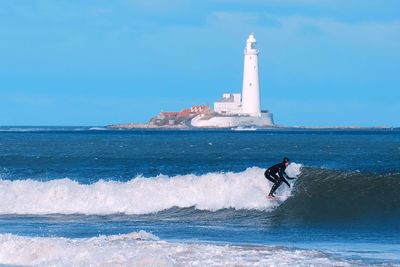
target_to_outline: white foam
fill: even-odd
[[[156,236],[144,231],[134,233],[119,235],[72,239],[66,238],[28,237],[5,234],[0,234],[0,263],[14,265],[59,266],[351,266],[350,263],[332,259],[320,252],[312,250],[301,250],[267,246],[253,246],[221,245],[198,243],[172,243],[159,240]]]
[[[294,178],[298,178],[301,173],[302,164],[292,163],[290,164],[289,164],[285,171],[288,176]]]
[[[0,132],[29,132],[48,131],[83,131],[89,129],[86,127],[6,127],[2,126],[4,127],[0,127]]]
[[[90,127],[89,130],[101,131],[108,130],[107,128],[103,127]]]
[[[194,175],[186,175],[171,177],[161,175],[157,177],[149,178],[138,177],[127,182],[105,181],[99,181],[93,184],[86,185],[78,183],[69,179],[62,179],[43,182],[31,180],[18,180],[14,181],[0,180],[0,214],[72,214],[76,213],[85,214],[112,214],[116,213],[135,214],[142,214],[156,212],[174,207],[184,208],[189,207],[194,207],[198,209],[214,211],[225,208],[269,210],[277,206],[278,202],[266,200],[265,196],[270,191],[271,183],[264,178],[263,169],[253,167],[239,173],[210,173],[198,176]],[[283,201],[290,196],[290,190],[283,185],[278,193]]]

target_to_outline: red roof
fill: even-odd
[[[191,109],[183,109],[180,113],[179,111],[179,115],[187,115],[191,113],[192,112]]]

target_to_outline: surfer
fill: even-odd
[[[264,174],[267,179],[273,183],[273,185],[269,194],[268,193],[268,198],[272,198],[271,199],[275,198],[274,192],[275,194],[275,192],[284,181],[290,189],[290,185],[286,179],[296,179],[290,177],[286,175],[285,170],[286,168],[289,164],[289,158],[285,157],[282,162],[274,165],[267,169]]]

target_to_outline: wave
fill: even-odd
[[[53,132],[76,131],[102,131],[109,130],[108,128],[99,126],[92,126],[94,127],[86,126],[77,126],[79,127],[73,126],[38,126],[36,127],[24,126],[19,127],[15,126],[0,126],[0,133],[3,132]]]
[[[400,195],[398,191],[400,187],[400,174],[398,173],[380,175],[356,172],[345,172],[322,169],[307,168],[303,168],[301,178],[297,181],[292,193],[292,197],[286,201],[275,210],[273,215],[279,218],[288,218],[291,220],[331,220],[363,219],[368,218],[382,220],[385,218],[400,218]]]
[[[224,173],[210,173],[198,176],[194,175],[186,175],[171,177],[163,175],[151,178],[138,177],[127,182],[107,181],[99,181],[93,184],[85,185],[66,178],[62,179],[43,182],[31,180],[0,180],[0,214],[113,214],[117,213],[132,214],[143,214],[156,212],[176,207],[182,208],[195,207],[196,209],[213,211],[230,208],[237,209],[248,209],[271,210],[279,204],[275,201],[268,201],[265,197],[271,186],[263,176],[263,169],[253,167],[239,173],[228,172]],[[293,175],[300,173],[300,165],[291,164],[287,171]],[[282,202],[290,196],[290,190],[282,186],[281,197]]]
[[[0,132],[49,132],[56,131],[54,132],[61,131],[84,131],[89,130],[92,128],[98,128],[96,127],[83,127],[85,126],[80,127],[68,126],[64,127],[60,126],[51,126],[47,127],[43,126],[33,127],[25,126],[17,127],[13,127],[1,126],[0,128]]]
[[[101,131],[110,130],[108,128],[104,127],[90,127],[89,130],[94,131]]]
[[[67,178],[43,182],[31,180],[0,180],[0,214],[31,214],[35,215],[62,214],[105,215],[112,214],[140,215],[168,210],[174,212],[188,208],[194,211],[200,210],[213,212],[228,209],[233,211],[244,210],[267,212],[266,216],[271,219],[286,220],[290,222],[313,220],[337,220],[358,219],[363,220],[367,218],[381,220],[388,218],[400,218],[400,195],[397,190],[400,186],[400,173],[380,175],[355,172],[345,172],[303,167],[299,164],[292,163],[287,170],[289,176],[299,175],[290,189],[284,184],[278,189],[279,201],[270,201],[265,198],[272,184],[263,177],[264,169],[253,167],[238,173],[229,172],[211,173],[200,175],[183,175],[170,177],[163,175],[151,178],[137,177],[127,182],[109,181],[101,181],[91,184],[80,184]],[[253,216],[252,212],[246,212],[244,216]],[[218,217],[226,212],[220,211]],[[258,212],[254,216],[261,216]]]
[[[163,241],[150,233],[143,231],[128,234],[85,238],[29,237],[6,234],[0,234],[0,260],[1,264],[20,265],[49,266],[182,266],[198,265],[203,266],[268,266],[277,264],[275,259],[279,259],[279,266],[351,266],[353,262],[347,262],[333,258],[326,254],[315,250],[291,249],[283,247],[265,246],[222,245],[202,243],[174,243]]]

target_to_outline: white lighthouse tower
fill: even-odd
[[[191,120],[191,124],[193,127],[226,128],[237,129],[251,127],[270,127],[274,125],[273,118],[273,114],[267,110],[261,111],[258,63],[258,49],[256,49],[256,40],[254,34],[252,32],[246,42],[246,47],[244,51],[244,67],[243,80],[242,95],[235,93],[224,93],[222,99],[215,102],[213,112],[206,114],[199,114]]]
[[[261,117],[260,98],[259,78],[258,63],[258,49],[256,49],[256,41],[255,37],[253,33],[251,33],[248,38],[246,42],[246,47],[244,51],[244,68],[243,77],[242,100],[242,113],[247,115]]]

